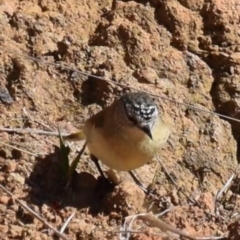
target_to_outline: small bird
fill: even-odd
[[[112,104],[88,119],[85,123],[82,130],[64,137],[64,140],[73,141],[86,140],[87,147],[92,155],[93,160],[101,160],[103,164],[112,169],[119,171],[130,171],[142,166],[148,162],[159,152],[160,148],[168,139],[170,132],[169,126],[163,122],[161,114],[155,102],[148,94],[140,92],[135,93],[124,93],[119,99],[115,100]]]

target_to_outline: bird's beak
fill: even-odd
[[[142,126],[142,130],[152,139],[153,139],[150,128],[148,125],[143,127]]]

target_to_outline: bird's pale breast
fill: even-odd
[[[153,139],[151,139],[142,131],[136,127],[127,127],[116,129],[116,131],[112,130],[110,135],[106,136],[104,134],[106,129],[102,128],[96,128],[93,126],[87,130],[87,139],[88,143],[87,146],[91,153],[101,160],[104,164],[110,168],[121,171],[127,171],[135,169],[145,164],[151,160],[157,153],[162,145],[166,142],[169,135],[169,127],[162,122],[160,118],[159,118],[154,127],[152,131]]]

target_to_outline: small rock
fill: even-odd
[[[0,203],[5,204],[7,204],[10,198],[7,196],[0,196]]]
[[[1,2],[0,9],[1,10],[11,16],[13,15],[16,10],[16,8],[15,4],[11,3],[12,4],[5,2],[3,2],[3,5]]]
[[[10,225],[10,236],[14,238],[19,237],[21,236],[22,228],[22,227],[15,225]]]
[[[149,83],[154,84],[156,83],[158,78],[159,78],[156,72],[153,68],[147,67],[142,69],[141,69],[136,72],[135,75],[139,82],[142,83]]]
[[[3,88],[1,88],[0,91],[0,99],[3,103],[8,104],[14,103],[13,102],[13,100],[7,89]]]
[[[0,135],[1,140],[6,142],[9,141],[9,134],[6,132],[1,132]]]
[[[178,205],[180,202],[179,197],[176,190],[173,190],[172,194],[171,192],[171,201],[174,205]]]
[[[3,233],[7,233],[8,231],[8,226],[4,225],[0,225],[0,232]]]
[[[16,173],[11,173],[10,176],[16,181],[22,184],[22,186],[25,182],[25,180],[20,174]]]
[[[17,166],[16,162],[12,160],[7,160],[7,161],[4,167],[4,170],[10,173],[15,171]]]

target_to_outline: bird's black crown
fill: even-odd
[[[136,124],[140,126],[151,125],[152,125],[155,120],[158,113],[158,109],[156,104],[153,99],[148,94],[140,92],[136,93],[127,93],[122,96],[121,99],[123,101],[127,116],[128,116],[129,120]]]

